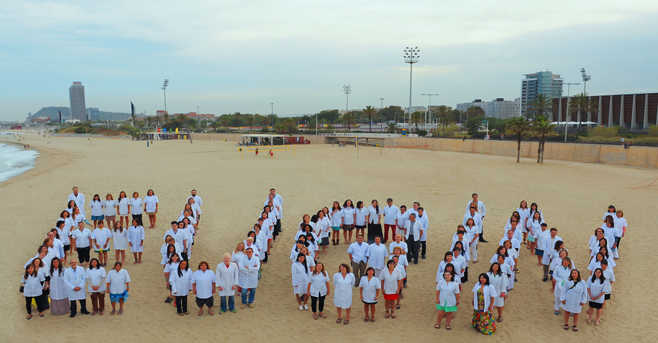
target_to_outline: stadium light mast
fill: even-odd
[[[581,68],[581,70],[580,70],[583,83],[584,87],[583,95],[587,96],[585,95],[587,94],[586,92],[587,82],[591,80],[591,75],[587,74],[585,68]]]
[[[408,112],[408,129],[410,128],[410,124],[412,103],[412,78],[413,64],[417,63],[420,57],[420,50],[417,46],[411,47],[408,46],[403,49],[403,56],[404,62],[410,64],[409,85],[409,104],[407,112]]]
[[[168,86],[169,82],[169,80],[168,79],[164,79],[162,83],[162,84],[161,88],[163,92],[164,110],[166,114],[167,112],[166,93],[166,90]]]
[[[345,109],[346,113],[349,112],[349,96],[351,93],[352,92],[351,85],[347,84],[346,84],[342,86],[343,92],[346,96],[346,104]]]

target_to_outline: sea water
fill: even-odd
[[[34,165],[38,152],[31,150],[26,150],[18,146],[0,143],[0,182],[4,182],[10,178],[23,173],[28,170],[34,167]]]

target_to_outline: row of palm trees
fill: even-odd
[[[517,143],[517,157],[516,162],[520,163],[520,150],[522,139],[530,137],[537,137],[539,144],[537,154],[537,163],[543,163],[544,153],[544,148],[546,139],[555,133],[555,125],[543,115],[537,115],[534,119],[530,119],[524,116],[516,117],[509,120],[506,124],[506,131],[516,139]]]

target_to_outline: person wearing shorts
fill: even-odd
[[[117,261],[114,265],[113,269],[108,272],[106,279],[106,288],[110,294],[110,300],[112,308],[111,315],[114,315],[116,310],[116,303],[118,302],[120,307],[118,313],[120,315],[122,314],[125,301],[127,301],[129,289],[129,285],[131,281],[129,274],[126,270],[122,268],[122,263]]]
[[[397,263],[393,260],[389,260],[387,263],[387,269],[382,274],[381,281],[382,279],[382,290],[384,295],[386,312],[385,314],[385,318],[389,318],[396,319],[395,310],[395,304],[398,299],[400,291],[402,287],[402,281],[403,277],[400,273],[398,269],[396,269]]]
[[[366,275],[362,276],[359,283],[360,298],[364,306],[364,322],[375,321],[375,309],[381,286],[381,281],[375,275],[375,269],[372,267],[368,267],[366,271]]]
[[[352,201],[348,199],[345,202],[343,207],[341,211],[342,212],[341,219],[341,223],[343,230],[343,236],[346,243],[349,244],[351,243],[353,231],[355,223],[356,215],[356,210]]]
[[[438,310],[437,321],[434,327],[438,329],[441,327],[441,322],[444,317],[446,318],[446,329],[450,330],[451,328],[450,324],[457,309],[460,296],[459,283],[454,281],[455,273],[448,271],[444,271],[442,279],[437,283],[436,290],[436,309]]]

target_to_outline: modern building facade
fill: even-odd
[[[557,99],[553,99],[553,120],[560,121],[594,122],[600,125],[609,127],[618,126],[633,129],[645,129],[653,125],[658,125],[658,93],[639,93],[637,94],[627,94],[605,95],[587,96],[589,108],[582,111],[577,107],[569,113],[567,109],[567,98]]]
[[[480,99],[476,99],[471,102],[457,104],[456,109],[463,112],[467,111],[470,107],[480,107],[485,113],[485,117],[492,117],[500,119],[505,119],[518,116],[520,115],[519,107],[521,102],[518,98],[514,101],[506,100],[503,98],[496,98],[495,100],[489,101],[483,101]]]
[[[550,71],[542,71],[525,75],[525,79],[522,80],[521,91],[521,115],[527,115],[529,106],[536,100],[537,96],[541,94],[548,99],[560,98],[562,94],[562,85],[563,81],[559,74],[554,74]]]
[[[89,119],[87,116],[85,100],[85,96],[84,87],[79,81],[75,81],[69,88],[70,103],[71,115],[71,119],[76,120],[84,121],[88,121]]]

